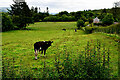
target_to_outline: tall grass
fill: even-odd
[[[120,22],[119,24],[113,25],[106,27],[98,27],[96,30],[95,28],[95,32],[101,32],[113,34],[119,34],[120,36]]]
[[[90,42],[89,40],[83,52],[82,50],[81,53],[75,53],[71,51],[73,50],[68,50],[65,44],[64,46],[64,50],[60,53],[56,53],[56,55],[54,61],[54,67],[50,67],[45,60],[42,62],[43,66],[43,68],[41,68],[37,67],[28,69],[26,67],[28,66],[22,66],[22,64],[20,64],[20,70],[21,70],[19,75],[17,75],[16,70],[17,72],[16,68],[17,66],[14,65],[16,57],[15,59],[14,57],[8,60],[6,57],[4,61],[3,59],[3,79],[8,78],[25,78],[30,79],[34,78],[49,79],[57,79],[70,78],[75,79],[83,78],[87,79],[92,78],[100,78],[98,79],[105,78],[111,78],[111,71],[112,71],[109,65],[110,65],[110,53],[109,49],[105,47],[105,44],[102,44],[99,40],[95,41],[91,40]],[[12,62],[11,64],[9,60],[13,61]],[[73,55],[76,54],[77,54],[77,56]],[[29,67],[29,62],[28,65]],[[3,58],[4,60],[4,57]]]

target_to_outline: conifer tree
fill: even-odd
[[[31,11],[28,6],[26,2],[15,2],[14,0],[14,4],[10,5],[11,9],[12,10],[8,10],[10,15],[12,16],[13,21],[14,25],[18,27],[19,29],[26,28],[27,24],[32,23],[32,16],[31,18],[32,14]]]

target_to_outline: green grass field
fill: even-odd
[[[48,66],[50,67],[54,67],[53,63],[55,58],[55,55],[60,54],[64,54],[64,46],[66,46],[66,50],[70,52],[72,54],[77,56],[77,53],[79,53],[84,50],[84,47],[86,47],[88,41],[96,41],[97,39],[101,41],[102,44],[105,44],[106,48],[109,48],[110,50],[110,66],[112,67],[113,71],[112,73],[113,77],[118,77],[118,43],[116,42],[112,39],[107,38],[107,36],[101,33],[85,34],[83,31],[79,30],[76,32],[73,30],[78,27],[76,27],[76,22],[37,22],[39,23],[31,24],[27,28],[31,30],[17,30],[13,31],[5,32],[2,33],[2,54],[4,63],[13,66],[13,60],[12,60],[14,57],[14,67],[15,73],[13,74],[17,75],[14,77],[21,77],[20,74],[21,69],[28,70],[32,71],[33,70],[36,68],[43,68],[43,64],[45,60],[46,61]],[[53,41],[53,42],[52,46],[48,48],[46,53],[46,57],[42,56],[40,57],[41,54],[38,54],[38,60],[35,60],[34,52],[34,48],[33,46],[35,42],[40,41],[44,41],[42,40],[46,41],[48,40]],[[34,76],[32,77],[37,77],[38,72],[33,72]],[[60,30],[64,28],[66,29],[66,31]],[[10,73],[9,71],[7,72]],[[9,66],[8,69],[9,70]],[[28,72],[27,74],[29,74]]]

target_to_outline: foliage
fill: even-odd
[[[120,34],[120,22],[119,24],[115,24],[110,26],[104,27],[99,27],[94,31],[97,32],[101,32],[114,34]]]
[[[78,56],[80,55],[82,58],[83,56],[82,60],[85,59],[84,56],[85,48],[87,44],[87,41],[96,45],[97,47],[96,39],[99,39],[102,44],[105,44],[106,51],[109,47],[110,53],[110,67],[112,67],[113,71],[110,75],[113,75],[112,78],[117,78],[118,76],[118,69],[119,71],[118,64],[118,53],[120,53],[116,50],[120,49],[118,47],[118,43],[113,40],[108,38],[104,35],[100,33],[86,34],[82,31],[81,30],[77,30],[77,32],[74,32],[74,29],[76,29],[76,22],[38,22],[34,24],[30,24],[29,27],[26,27],[30,30],[19,30],[7,32],[2,33],[2,62],[6,64],[2,65],[4,67],[5,73],[7,78],[14,73],[13,78],[29,78],[27,79],[36,78],[51,78],[56,80],[56,78],[62,75],[61,73],[61,69],[62,71],[66,70],[61,65],[61,63],[65,62],[64,59],[67,59],[67,54],[69,57],[69,59],[67,60],[71,61],[72,59],[72,66],[70,67],[74,66],[75,63],[76,67],[78,65],[77,61],[74,61],[79,59]],[[48,48],[46,53],[46,57],[42,56],[39,55],[41,55],[39,52],[38,56],[38,60],[35,60],[34,53],[33,44],[37,41],[43,41],[42,40],[47,41],[45,40],[50,40],[54,41],[54,42],[51,47]],[[56,55],[58,57],[58,54],[60,54],[60,59],[58,58],[56,59],[58,60],[59,59],[59,65],[58,65],[60,69],[59,71],[60,75],[58,74],[58,70],[56,70],[55,63],[56,63],[55,60]],[[101,45],[101,54],[104,50],[103,51],[104,46],[102,45]],[[76,77],[83,74],[83,73],[81,70],[80,73],[81,74],[75,75]],[[68,29],[66,31],[62,31],[63,27],[64,28]],[[92,45],[89,49],[93,49]],[[92,38],[92,40],[94,41],[90,42]],[[70,62],[68,65],[71,64]],[[71,73],[67,74],[70,75]],[[79,70],[75,71],[78,72],[78,71]],[[42,75],[45,74],[47,75]],[[45,67],[44,65],[45,63]]]
[[[86,26],[85,29],[85,33],[90,34],[91,33],[99,27],[92,27]]]
[[[107,14],[108,13],[102,13],[98,15],[98,18],[102,20]]]
[[[114,20],[113,15],[112,14],[108,14],[102,19],[102,23],[105,25],[109,25],[113,24]]]
[[[84,27],[84,21],[83,20],[78,20],[77,23],[78,30],[79,29],[82,27]]]
[[[45,17],[43,21],[45,21],[56,22],[59,21],[74,21],[75,19],[75,17],[73,16],[62,15],[61,17],[57,16],[51,16]]]
[[[2,31],[4,32],[5,31],[9,31],[14,29],[14,26],[12,22],[11,16],[10,16],[6,13],[2,13]]]
[[[69,13],[66,11],[61,11],[63,12],[59,12],[58,15],[58,16],[67,15],[68,17]]]
[[[42,68],[36,67],[31,69],[33,70],[25,69],[28,67],[26,66],[22,67],[22,63],[20,63],[21,67],[19,65],[15,65],[16,62],[15,61],[16,58],[15,57],[11,58],[10,62],[8,59],[7,59],[3,61],[3,79],[6,78],[15,78],[13,77],[22,78],[29,78],[29,79],[34,77],[36,76],[33,75],[37,73],[36,77],[38,78],[44,79],[47,78],[59,78],[57,79],[72,78],[72,79],[77,78],[75,79],[83,78],[87,79],[92,78],[98,78],[100,79],[105,78],[109,78],[111,77],[110,74],[112,70],[111,71],[110,64],[110,53],[109,49],[105,48],[105,47],[104,43],[103,46],[99,40],[95,43],[95,41],[91,40],[91,42],[88,42],[86,48],[85,46],[85,50],[81,52],[81,53],[76,56],[71,54],[67,49],[65,45],[64,48],[64,54],[62,54],[56,53],[56,55],[54,61],[55,61],[54,64],[55,67],[52,67],[48,66],[47,62],[45,59],[42,63],[43,67]],[[20,75],[18,75],[14,72],[18,70],[14,69],[17,68],[20,67]],[[33,72],[34,74],[32,74]]]
[[[120,22],[120,8],[118,4],[120,2],[116,2],[115,1],[114,6],[111,10],[111,12],[113,15],[114,19],[118,19]]]
[[[103,26],[103,23],[94,23],[95,26]]]
[[[93,23],[93,19],[91,18],[88,19],[88,20],[90,24]]]
[[[34,12],[33,17],[34,22],[39,22],[40,20],[40,18],[41,20],[43,15],[39,13],[35,13]]]
[[[45,21],[50,21],[55,22],[53,21],[58,21],[58,17],[56,16],[50,16],[46,17],[42,20]]]
[[[85,22],[84,26],[90,25],[89,24],[89,22]]]
[[[11,6],[11,10],[9,10],[9,14],[12,15],[13,22],[17,27],[21,29],[22,28],[26,28],[27,24],[34,22],[32,20],[31,14],[32,15],[30,10],[27,4],[25,3],[27,2],[20,2],[18,3],[12,4]]]
[[[87,19],[83,14],[80,19],[84,21],[85,23],[87,20]]]

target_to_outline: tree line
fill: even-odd
[[[93,10],[88,10],[73,12],[62,11],[54,15],[49,14],[49,9],[47,6],[46,11],[47,12],[43,11],[45,12],[40,12],[41,9],[37,7],[32,7],[31,10],[28,6],[26,2],[14,2],[14,4],[10,5],[11,9],[7,11],[9,12],[7,13],[2,13],[2,22],[3,20],[2,25],[3,23],[2,31],[8,31],[12,29],[26,29],[26,27],[30,24],[35,23],[33,22],[45,21],[54,22],[61,21],[65,22],[63,21],[76,21],[80,22],[81,19],[82,22],[81,23],[89,22],[90,24],[92,23],[94,18],[97,17],[101,20],[105,22],[106,23],[105,17],[107,20],[107,22],[110,20],[108,16],[107,18],[106,15],[112,17],[112,18],[112,22],[116,22],[120,21],[120,7],[116,6],[116,4],[113,8],[109,9],[107,9],[103,8],[105,9]],[[83,24],[82,25],[83,27]]]
[[[44,18],[50,15],[49,14],[48,11],[49,13],[48,8],[47,6],[46,10],[47,8],[47,12],[39,12],[37,7],[33,7],[30,9],[26,2],[14,2],[14,4],[10,5],[10,9],[11,8],[10,10],[9,8],[7,13],[3,13],[2,11],[2,27],[1,27],[3,32],[6,31],[12,30],[15,29],[26,29],[26,28],[29,24],[33,24],[34,22],[43,21]],[[40,8],[39,9],[40,11]]]

